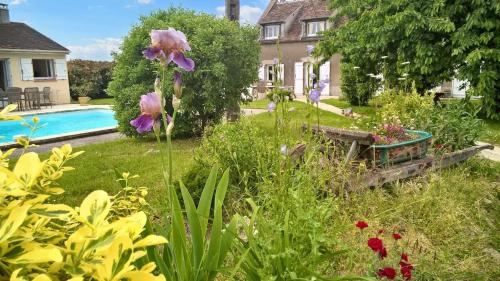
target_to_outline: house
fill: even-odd
[[[319,32],[332,27],[332,22],[328,20],[334,14],[328,8],[328,1],[316,0],[271,0],[258,23],[261,28],[261,66],[259,72],[259,81],[269,86],[279,78],[287,88],[293,89],[296,96],[303,96],[313,71],[312,66],[315,61],[307,52],[308,45],[317,45],[320,38]],[[340,85],[340,55],[334,55],[330,60],[320,66],[319,71],[319,80],[330,81],[323,91],[322,95],[339,96],[341,92]],[[279,56],[277,46],[278,40],[281,54]],[[277,58],[281,58],[279,65],[275,63]],[[281,77],[274,77],[278,72]],[[275,71],[278,66],[279,71]]]
[[[69,50],[24,23],[10,21],[8,6],[5,4],[0,4],[0,87],[4,90],[8,87],[18,87],[22,88],[33,87],[37,87],[41,90],[45,87],[51,87],[51,98],[53,102],[59,104],[70,103],[70,98],[66,59],[66,55],[69,55]]]

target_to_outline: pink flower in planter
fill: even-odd
[[[167,30],[151,30],[151,46],[144,50],[143,53],[145,57],[150,60],[158,59],[166,66],[172,61],[180,67],[187,71],[193,71],[195,67],[195,64],[193,60],[184,56],[184,52],[192,50],[184,33],[171,28]]]

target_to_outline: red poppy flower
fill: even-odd
[[[384,230],[383,229],[379,229],[378,232],[378,234],[383,234],[384,232]]]
[[[391,279],[391,280],[395,278],[396,276],[396,272],[394,268],[388,267],[384,267],[386,268],[380,269],[378,270],[377,275],[381,278],[386,277],[387,279]]]
[[[408,254],[403,252],[401,255],[401,260],[404,261],[408,262]]]
[[[393,233],[392,235],[395,240],[399,240],[403,237],[398,233]]]
[[[383,241],[381,239],[374,237],[376,238],[372,238],[368,239],[368,245],[374,252],[378,252],[380,251],[384,248],[383,245]]]
[[[384,247],[380,250],[379,255],[380,259],[383,260],[386,256],[387,258],[387,251],[385,247]]]
[[[412,275],[413,265],[407,262],[403,261],[401,261],[400,264],[400,270],[404,280],[411,280]]]
[[[368,224],[364,221],[359,221],[356,223],[356,227],[362,230],[367,227],[368,227]]]

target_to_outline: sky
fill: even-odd
[[[70,50],[69,59],[111,60],[110,52],[118,50],[124,36],[126,36],[132,26],[138,23],[140,15],[147,15],[156,10],[172,7],[182,7],[219,16],[224,15],[224,0],[0,0],[0,3],[9,3],[10,19],[14,22],[24,22]],[[242,22],[253,24],[257,21],[267,5],[268,0],[241,0],[240,18]]]

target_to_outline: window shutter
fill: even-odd
[[[280,72],[280,76],[279,78],[281,81],[283,86],[285,84],[284,81],[285,74],[284,73],[285,69],[284,64],[280,64],[279,67]]]
[[[260,81],[264,81],[265,79],[265,66],[263,65],[261,65],[259,69],[258,76]]]
[[[330,95],[330,61],[327,61],[326,63],[320,66],[320,80],[323,81],[328,81],[328,83],[326,83],[326,86],[322,92],[321,95],[326,95],[326,96]]]
[[[304,66],[303,62],[297,62],[295,63],[294,72],[295,72],[294,75],[294,93],[297,95],[303,95],[304,89]]]
[[[68,78],[67,68],[67,64],[65,59],[56,59],[55,61],[56,75],[56,79],[59,80],[67,80]]]
[[[32,59],[28,58],[21,58],[21,64],[22,80],[25,81],[29,81],[34,80],[33,70]]]
[[[10,68],[10,59],[8,59],[4,61],[5,71],[6,83],[6,87],[11,87],[12,85],[12,76]]]

